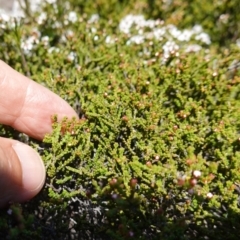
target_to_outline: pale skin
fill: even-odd
[[[0,123],[9,126],[34,138],[40,140],[44,138],[45,134],[51,132],[51,116],[57,114],[59,121],[65,117],[71,118],[74,117],[78,118],[76,113],[70,106],[70,105],[54,93],[19,73],[0,60]],[[0,208],[7,206],[10,202],[24,202],[34,197],[42,188],[45,182],[46,173],[45,168],[41,159],[37,152],[28,146],[15,140],[0,137]]]

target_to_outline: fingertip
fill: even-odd
[[[59,96],[53,92],[19,73],[0,60],[0,91],[5,94],[0,94],[0,123],[11,126],[21,132],[23,132],[30,136],[39,140],[42,140],[46,134],[51,132],[51,116],[55,114],[58,115],[58,119],[60,120],[65,117],[69,118],[76,117],[78,118],[77,114],[69,104]],[[15,96],[13,97],[5,97],[7,96]]]
[[[29,146],[19,142],[17,142],[12,145],[12,147],[18,158],[21,166],[22,172],[22,190],[20,195],[19,193],[19,201],[24,201],[29,199],[35,196],[42,188],[44,184],[46,176],[45,169],[45,167],[41,158],[37,152]]]

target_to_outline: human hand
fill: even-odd
[[[38,140],[42,140],[45,134],[51,132],[51,116],[57,113],[59,121],[65,116],[69,118],[78,117],[74,110],[62,99],[54,93],[17,72],[0,60],[0,123],[10,126]],[[27,145],[14,140],[0,137],[0,207],[3,207],[10,202],[22,202],[28,200],[36,195],[42,189],[45,179],[45,167],[38,153]]]

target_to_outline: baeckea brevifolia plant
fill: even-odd
[[[77,1],[48,1],[42,3],[37,12],[26,11],[26,18],[14,19],[0,14],[0,58],[19,71],[53,91],[71,104],[79,115],[79,119],[66,119],[59,124],[56,115],[52,116],[53,130],[41,143],[5,126],[0,126],[0,136],[17,139],[30,145],[40,153],[46,166],[47,176],[46,183],[39,196],[24,204],[13,203],[6,209],[1,210],[0,225],[0,239],[102,239],[239,239],[240,235],[240,89],[240,47],[238,1],[204,2],[199,10],[199,1],[163,1],[161,6],[155,1]]]

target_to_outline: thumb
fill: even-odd
[[[0,137],[0,208],[6,206],[10,202],[22,202],[28,200],[36,195],[41,189],[44,183],[45,179],[45,168],[43,163],[38,153],[29,146],[17,141]]]

